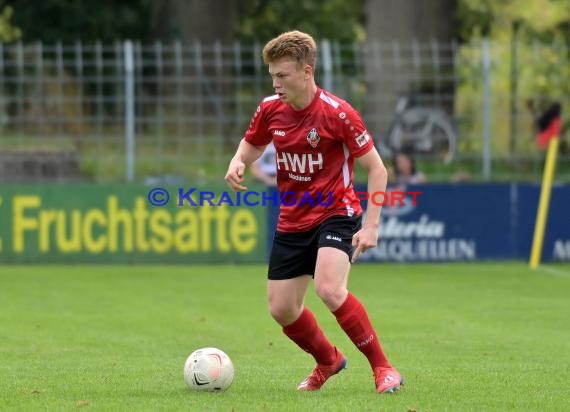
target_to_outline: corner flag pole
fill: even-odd
[[[559,144],[559,140],[558,136],[554,136],[549,142],[544,170],[538,209],[537,214],[530,260],[530,268],[535,269],[540,263],[543,245],[544,236],[552,186]]]

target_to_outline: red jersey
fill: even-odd
[[[245,134],[245,140],[255,146],[264,146],[273,141],[276,151],[277,180],[281,201],[277,230],[284,232],[298,232],[310,230],[330,217],[339,215],[350,216],[362,214],[362,209],[353,189],[353,169],[354,159],[363,155],[373,148],[374,144],[365,128],[360,115],[350,104],[319,88],[315,96],[307,108],[295,110],[289,105],[282,102],[277,95],[265,98],[258,107]]]

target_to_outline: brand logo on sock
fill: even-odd
[[[366,345],[372,342],[374,338],[374,335],[371,334],[369,337],[362,341],[357,344],[357,347],[361,347]]]

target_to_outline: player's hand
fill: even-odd
[[[245,191],[249,189],[242,185],[244,179],[245,165],[241,160],[232,159],[228,168],[225,178],[225,180],[229,187],[235,192],[240,191]]]
[[[353,236],[352,241],[352,245],[356,248],[353,254],[351,261],[353,264],[358,259],[359,255],[369,249],[377,246],[378,237],[378,233],[376,228],[369,228],[365,227],[360,230],[355,234]]]

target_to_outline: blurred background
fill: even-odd
[[[349,410],[568,411],[570,372],[570,131],[570,0],[0,0],[0,411],[90,410],[327,411]],[[274,91],[260,53],[265,42],[292,28],[310,32],[319,43],[316,82],[359,110],[390,172],[390,187],[409,193],[403,203],[383,206],[377,247],[362,254],[352,269],[351,290],[361,299],[382,336],[382,346],[411,386],[398,396],[373,401],[369,365],[344,334],[316,294],[307,293],[307,302],[330,338],[350,359],[350,371],[318,396],[299,397],[292,389],[312,361],[280,334],[267,313],[264,280],[278,212],[277,205],[178,205],[180,189],[199,204],[197,193],[228,194],[223,175],[261,99]],[[235,361],[236,379],[230,392],[209,397],[191,395],[183,389],[182,366],[189,353],[201,347],[220,347]],[[542,185],[548,142],[559,145],[552,185]],[[248,189],[267,195],[269,178],[255,181],[251,172],[247,178]],[[356,190],[366,192],[366,178],[356,165]],[[541,192],[549,198],[536,225]],[[539,266],[528,265],[531,251]],[[415,204],[408,191],[419,192]]]
[[[555,103],[562,105],[562,120],[570,102],[570,2],[550,0],[435,0],[428,2],[384,0],[293,1],[289,0],[131,0],[127,1],[89,0],[1,0],[0,11],[0,182],[218,182],[261,97],[272,94],[271,83],[260,55],[263,43],[285,30],[298,29],[311,33],[318,41],[317,83],[351,102],[362,114],[384,159],[390,159],[397,150],[411,151],[429,182],[472,181],[540,181],[545,151],[537,143],[540,117]],[[566,146],[568,123],[563,121],[561,150],[557,167],[557,180],[570,182],[570,157]]]
[[[228,163],[261,99],[273,93],[271,80],[260,54],[265,42],[287,30],[298,29],[311,33],[318,42],[317,83],[359,109],[389,170],[390,184],[403,191],[413,184],[422,194],[417,205],[386,205],[382,217],[379,246],[363,255],[362,260],[402,262],[529,258],[548,141],[557,134],[560,141],[549,211],[545,209],[543,260],[570,261],[570,165],[568,108],[570,104],[570,2],[559,0],[329,0],[325,2],[313,0],[127,0],[119,2],[107,0],[0,0],[0,260],[7,262],[265,262],[278,213],[277,205],[249,207],[177,207],[177,190],[193,188],[219,194],[228,189],[223,180]],[[154,207],[149,191],[156,186],[166,189],[159,194],[169,207]],[[256,180],[249,174],[248,187],[263,191],[270,178]],[[355,183],[362,191],[367,177],[356,167]]]

